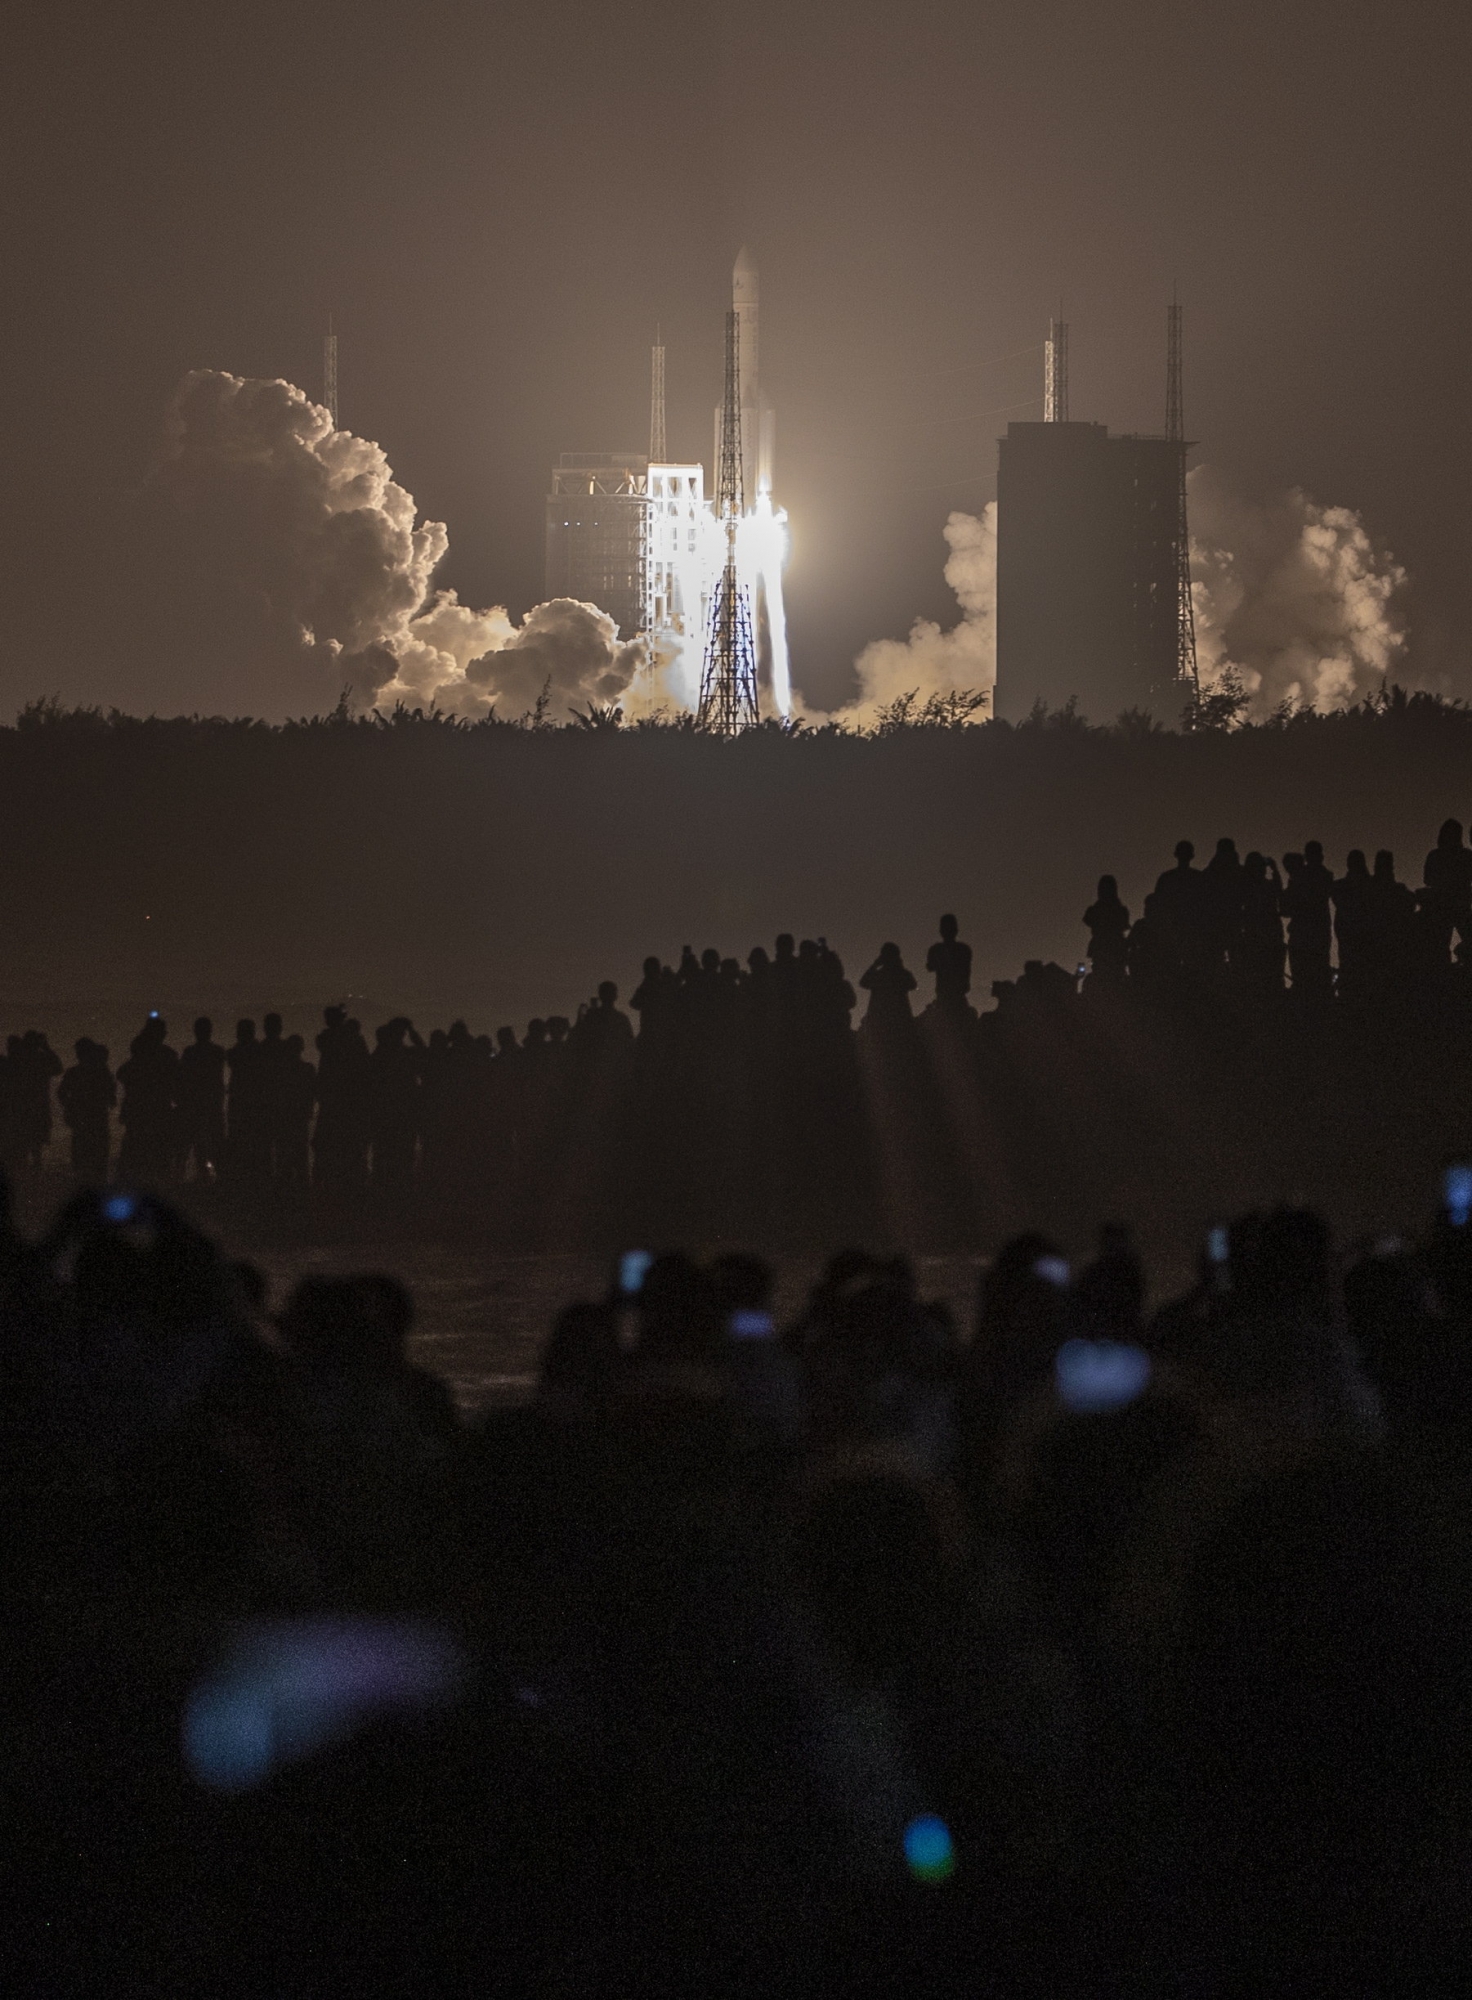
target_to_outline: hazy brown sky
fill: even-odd
[[[789,597],[796,677],[813,700],[834,700],[862,643],[954,609],[941,577],[945,513],[992,497],[996,432],[1039,391],[1040,339],[1060,295],[1072,328],[1072,413],[1132,429],[1161,424],[1164,308],[1174,278],[1187,309],[1189,430],[1250,495],[1299,481],[1320,499],[1356,507],[1412,573],[1418,651],[1440,671],[1461,672],[1472,615],[1467,446],[1469,13],[1455,6],[982,4],[652,4],[182,6],[38,7],[9,25],[3,83],[5,611],[0,715],[41,690],[135,706],[189,707],[188,691],[140,658],[121,569],[119,522],[179,376],[197,366],[320,384],[320,334],[330,311],[340,331],[343,422],[383,444],[402,482],[451,532],[443,581],[520,613],[541,596],[541,500],[552,455],[644,441],[649,340],[661,321],[669,354],[672,450],[708,456],[729,266],[743,237],[761,265],[764,380],[778,411],[778,492],[794,521]]]

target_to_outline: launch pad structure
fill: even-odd
[[[997,674],[994,715],[1018,723],[1040,702],[1055,710],[1075,699],[1088,719],[1101,723],[1133,710],[1173,723],[1198,694],[1187,522],[1180,307],[1172,303],[1168,325],[1166,429],[1164,435],[1111,435],[1103,424],[1071,420],[1068,408],[1068,329],[1061,319],[1051,321],[1046,349],[1044,421],[1012,422],[999,443],[997,489]]]
[[[545,586],[548,598],[567,597],[591,603],[612,617],[623,639],[644,635],[662,693],[694,711],[701,727],[732,734],[758,721],[764,686],[780,716],[791,710],[791,686],[781,574],[787,551],[787,516],[772,498],[774,412],[762,396],[758,375],[758,273],[745,248],[733,267],[723,398],[715,413],[714,490],[708,489],[702,464],[667,458],[664,343],[658,331],[650,356],[650,413],[648,453],[564,453],[553,468],[546,503]]]
[[[1185,439],[1183,396],[1183,337],[1181,307],[1173,294],[1168,316],[1166,437],[1177,447],[1177,500],[1175,524],[1177,634],[1177,681],[1189,688],[1192,699],[1198,701],[1200,692],[1191,583],[1186,474],[1186,457],[1191,445]]]
[[[590,602],[608,614],[626,637],[646,629],[648,596],[648,459],[643,453],[610,453],[564,453],[552,473],[552,490],[546,502],[546,587],[548,596]]]
[[[714,594],[702,673],[696,725],[714,733],[731,736],[759,721],[756,651],[748,590],[738,571],[737,550],[738,529],[745,510],[743,469],[739,307],[733,305],[726,317],[725,391],[722,414],[717,485],[715,497],[716,514],[726,537],[726,561]]]

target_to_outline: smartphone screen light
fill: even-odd
[[[911,1820],[904,1832],[904,1849],[906,1861],[911,1874],[921,1881],[933,1883],[945,1880],[954,1873],[956,1864],[954,1846],[950,1832],[944,1820],[933,1814],[922,1814]]]
[[[646,1250],[637,1249],[624,1252],[619,1259],[618,1285],[623,1297],[635,1298],[641,1290],[646,1276],[654,1260],[653,1254]]]
[[[1059,1400],[1068,1411],[1081,1414],[1099,1414],[1126,1407],[1142,1395],[1150,1383],[1152,1371],[1151,1359],[1145,1350],[1129,1343],[1097,1342],[1078,1339],[1068,1341],[1059,1349],[1055,1363],[1055,1380]]]

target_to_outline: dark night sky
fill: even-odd
[[[343,421],[383,444],[400,479],[452,537],[443,577],[469,599],[524,610],[541,595],[541,493],[555,452],[643,442],[648,346],[658,319],[669,347],[672,448],[707,457],[730,263],[744,237],[761,265],[765,383],[778,409],[778,491],[795,525],[789,589],[797,677],[812,700],[834,700],[863,641],[954,609],[941,577],[945,512],[991,498],[995,434],[1038,388],[1044,323],[1061,295],[1072,329],[1072,413],[1131,429],[1161,424],[1164,307],[1174,278],[1187,308],[1189,426],[1208,457],[1254,497],[1291,482],[1358,510],[1411,571],[1421,661],[1456,673],[1472,611],[1467,484],[1466,255],[1472,197],[1464,160],[1472,17],[1451,5],[1108,5],[1062,0],[1001,9],[949,0],[704,4],[300,5],[206,9],[156,4],[36,8],[10,23],[4,85],[6,623],[0,714],[34,693],[168,706],[120,632],[117,521],[178,377],[198,365],[319,384],[321,329],[330,310],[341,330]]]

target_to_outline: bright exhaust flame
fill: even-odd
[[[791,685],[782,578],[789,547],[788,519],[785,509],[774,508],[769,491],[762,490],[754,510],[743,518],[739,532],[738,559],[755,608],[765,604],[767,636],[770,650],[771,700],[783,720],[791,714]]]

